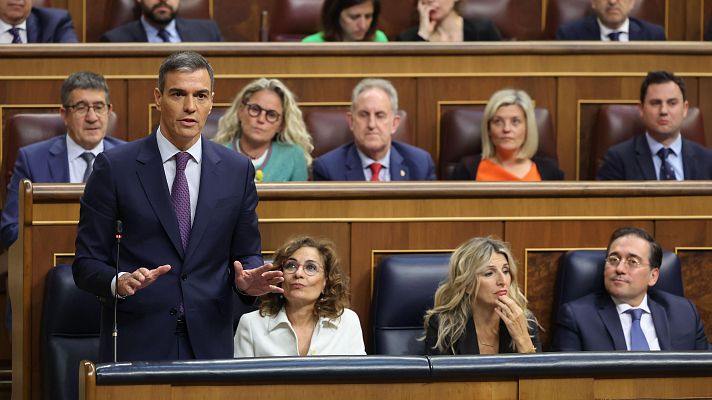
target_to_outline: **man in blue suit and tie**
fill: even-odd
[[[389,81],[381,79],[364,79],[353,89],[351,110],[347,113],[348,123],[354,137],[354,141],[339,147],[317,158],[313,164],[313,180],[318,181],[385,181],[408,180],[435,180],[434,164],[429,153],[414,146],[392,140],[392,136],[396,131],[400,123],[397,92]]]
[[[32,7],[32,0],[0,0],[0,43],[74,43],[78,42],[73,26],[71,17],[67,10],[51,8]]]
[[[283,281],[282,271],[271,271],[272,265],[262,265],[261,242],[256,212],[258,199],[254,181],[255,171],[249,159],[218,144],[202,139],[201,132],[212,107],[214,82],[212,66],[200,55],[193,52],[177,52],[165,59],[160,67],[158,85],[154,90],[155,104],[161,115],[158,129],[155,133],[99,155],[82,197],[73,271],[77,286],[107,300],[102,308],[100,331],[100,359],[105,362],[113,359],[112,331],[114,294],[118,294],[117,319],[118,327],[117,354],[120,361],[233,358],[233,290],[252,295],[283,291],[276,285]],[[118,221],[122,221],[123,232],[119,262],[113,233]],[[118,282],[114,279],[117,262],[120,273]]]
[[[647,131],[611,147],[604,155],[596,177],[600,180],[707,180],[712,179],[712,151],[696,143],[682,137],[680,130],[688,111],[688,104],[684,81],[669,71],[654,71],[649,73],[643,81],[640,91],[640,116]]]
[[[626,227],[618,229],[613,233],[609,242],[604,270],[605,292],[591,294],[562,305],[556,321],[552,348],[556,351],[666,350],[670,351],[707,350],[709,345],[698,313],[695,307],[688,299],[670,294],[661,290],[648,291],[657,281],[662,260],[662,249],[652,236],[642,229]]]
[[[71,75],[64,81],[61,90],[61,102],[60,113],[64,120],[67,130],[66,134],[20,148],[18,152],[12,176],[7,188],[7,193],[0,223],[0,244],[6,249],[17,240],[18,232],[18,189],[21,179],[27,179],[36,183],[60,182],[65,183],[82,183],[91,171],[94,157],[103,151],[110,149],[124,142],[118,139],[105,136],[108,128],[111,109],[108,86],[103,76],[92,72],[79,72]]]
[[[662,41],[666,40],[664,29],[657,25],[628,16],[635,5],[635,0],[591,0],[591,6],[595,15],[588,16],[561,26],[556,33],[556,40],[630,41]]]
[[[150,42],[161,43],[168,42],[172,43],[185,42],[219,42],[223,40],[217,24],[213,20],[191,19],[185,19],[176,16],[180,7],[180,0],[135,0],[141,6],[141,16],[139,20],[127,23],[103,34],[99,40],[103,42]]]

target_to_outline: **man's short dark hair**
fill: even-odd
[[[109,89],[106,80],[102,75],[93,72],[85,71],[74,73],[67,77],[63,83],[61,89],[61,100],[62,104],[65,108],[69,106],[71,92],[77,89],[94,90],[102,90],[105,94],[107,104],[110,104]]]
[[[679,87],[683,97],[683,101],[687,100],[685,82],[679,77],[674,75],[674,73],[667,71],[650,71],[642,82],[640,90],[640,101],[642,105],[645,101],[645,98],[647,94],[648,87],[652,84],[661,84],[669,82],[674,82]]]
[[[660,268],[662,261],[662,248],[650,234],[641,228],[633,227],[623,227],[614,231],[609,240],[606,253],[610,252],[611,244],[618,239],[625,236],[635,236],[648,242],[650,247],[649,262],[651,268]]]
[[[159,70],[158,88],[162,94],[164,90],[165,80],[166,75],[170,72],[178,71],[185,72],[192,72],[204,69],[208,71],[210,78],[210,89],[212,92],[214,85],[214,72],[212,67],[204,57],[197,52],[189,51],[183,51],[170,54],[162,63]]]

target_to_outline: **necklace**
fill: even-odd
[[[492,348],[495,346],[492,344],[485,343],[483,342],[478,340],[478,343],[484,346],[490,347]]]
[[[259,183],[264,181],[264,169],[271,157],[272,151],[272,142],[270,142],[265,158],[259,166],[255,166],[255,182]],[[254,158],[245,153],[242,149],[237,137],[233,141],[233,149],[237,152],[245,155],[253,161],[260,158],[262,156]]]

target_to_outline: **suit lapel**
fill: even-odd
[[[134,41],[139,42],[148,42],[148,38],[145,30],[140,20],[137,20],[133,22],[134,26],[132,30],[131,28],[131,33],[134,38]]]
[[[698,179],[696,166],[697,164],[697,157],[692,146],[684,139],[682,141],[681,154],[683,165],[684,180],[693,180]]]
[[[395,146],[391,146],[390,164],[389,169],[390,176],[392,181],[408,180],[410,175],[409,167],[404,163],[404,158],[396,148]]]
[[[657,180],[651,153],[644,134],[635,136],[634,141],[636,156],[636,161],[644,180]]]
[[[473,318],[469,318],[466,324],[465,328],[464,333],[458,342],[456,348],[458,352],[457,354],[463,355],[468,354],[480,354],[477,340],[477,336]]]
[[[596,16],[590,16],[586,21],[585,27],[586,31],[586,34],[590,40],[601,40],[601,35],[600,28],[598,24]]]
[[[614,350],[627,350],[624,333],[621,325],[620,318],[614,303],[610,298],[608,294],[603,294],[598,297],[598,314],[606,329],[614,345]]]
[[[216,199],[214,190],[200,190],[188,246],[186,254],[186,264],[188,264],[188,259],[195,251],[199,244],[202,237],[208,229],[208,225]],[[202,153],[200,187],[206,188],[217,187],[221,184],[220,179],[220,166],[221,160],[212,147],[207,145],[205,137],[202,141]]]
[[[184,255],[176,216],[171,206],[171,201],[161,158],[156,139],[156,134],[155,132],[145,140],[137,158],[139,165],[137,169],[137,178],[146,195],[153,210],[180,256]]]
[[[177,30],[182,42],[198,41],[193,36],[193,31],[186,28],[184,20],[180,18],[176,18],[176,30]]]
[[[31,12],[27,19],[26,27],[27,29],[27,43],[40,43],[41,33],[42,28],[39,23],[38,19],[35,14]]]
[[[69,171],[68,154],[66,142],[66,135],[56,137],[49,151],[49,156],[47,160],[49,172],[52,182],[70,182]]]
[[[650,309],[659,345],[661,350],[673,350],[671,341],[670,328],[668,324],[668,317],[665,308],[653,300],[649,294],[648,299],[648,305]]]
[[[347,152],[345,170],[345,177],[347,181],[365,181],[365,175],[363,169],[361,165],[361,161],[359,157],[356,149],[356,145],[352,143]]]

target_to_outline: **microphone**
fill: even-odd
[[[119,264],[120,248],[120,242],[122,238],[123,226],[121,220],[115,220],[115,236],[116,248],[115,271],[115,281],[114,312],[114,319],[112,337],[113,335],[114,359],[114,363],[118,362],[117,361],[117,346],[118,330],[117,317],[118,293]]]

